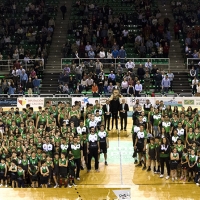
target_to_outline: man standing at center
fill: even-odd
[[[120,110],[119,108],[120,112],[120,117],[121,125],[121,129],[122,131],[124,126],[124,131],[126,131],[127,123],[127,112],[129,111],[129,107],[127,103],[126,104],[125,99],[122,99],[122,103],[120,105]],[[124,121],[124,125],[123,123]]]
[[[120,107],[120,103],[119,98],[113,98],[110,102],[110,111],[112,114],[112,128],[113,130],[114,122],[115,120],[115,124],[117,131],[118,129],[118,112]]]

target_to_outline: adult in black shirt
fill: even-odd
[[[110,110],[112,114],[112,128],[113,130],[114,122],[115,120],[115,124],[117,131],[118,129],[118,112],[120,107],[120,103],[119,98],[113,98],[110,102]]]
[[[104,114],[104,125],[105,129],[107,124],[107,130],[110,131],[110,120],[111,116],[110,105],[110,101],[108,100],[106,100],[106,104],[102,106],[104,107],[102,107]]]
[[[65,14],[67,10],[66,6],[64,5],[63,4],[60,8],[60,9],[62,13],[62,16],[64,17],[62,17],[64,21]]]
[[[155,92],[160,92],[162,79],[162,76],[159,70],[158,69],[155,75],[154,74],[155,86]]]
[[[141,81],[142,80],[143,80],[145,72],[145,71],[142,66],[141,63],[139,67],[137,70],[138,79]]]

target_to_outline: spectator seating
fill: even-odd
[[[11,74],[16,60],[19,60],[20,65],[23,65],[25,60],[37,59],[41,59],[40,68],[35,70],[39,79],[43,79],[43,73],[41,69],[45,67],[50,49],[51,41],[53,34],[55,26],[55,20],[57,13],[57,9],[59,2],[58,0],[46,0],[45,2],[41,0],[37,1],[28,0],[12,1],[2,0],[0,6],[0,18],[2,19],[0,23],[0,60],[5,60],[0,62],[0,66],[1,70],[7,70],[9,65]],[[29,70],[36,67],[36,62],[32,60],[28,62],[29,64],[23,69]],[[10,75],[6,76],[2,76],[1,79],[11,79]],[[16,87],[16,92],[18,89]]]

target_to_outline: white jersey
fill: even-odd
[[[102,121],[102,117],[100,116],[96,117],[98,116],[95,116],[95,121],[98,123]]]
[[[88,141],[90,142],[94,142],[98,141],[98,137],[97,134],[90,134],[88,137]]]
[[[177,135],[180,137],[184,135],[184,129],[182,127],[181,129],[177,129]]]
[[[98,134],[99,138],[103,139],[103,138],[107,137],[107,132],[105,131],[101,132],[103,131],[99,131]]]
[[[77,134],[82,135],[82,133],[87,131],[87,128],[85,126],[81,127],[79,126],[76,128]]]
[[[97,121],[95,120],[93,121],[89,121],[89,128],[92,127],[96,127],[97,125]]]
[[[103,113],[102,109],[95,109],[94,113],[96,116],[96,111],[99,110],[99,115],[101,116]]]

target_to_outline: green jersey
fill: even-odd
[[[45,124],[47,121],[47,117],[45,116],[41,116],[43,115],[39,116],[39,122]]]
[[[78,159],[81,158],[81,153],[82,147],[80,143],[75,143],[77,144],[72,143],[71,145],[70,143],[70,150],[73,155],[74,155],[74,159]]]
[[[67,161],[66,159],[59,159],[60,164],[65,165],[66,165]]]
[[[159,126],[159,124],[161,120],[161,114],[154,114],[153,117],[153,126]]]
[[[178,126],[179,121],[177,120],[172,120],[171,126],[174,128],[177,128]]]
[[[193,165],[197,160],[197,156],[195,155],[189,155],[189,161],[190,165]]]
[[[42,171],[42,173],[46,173],[47,171],[47,167],[41,167]]]
[[[29,161],[31,165],[38,165],[38,161],[37,157],[34,158],[30,157]]]
[[[6,165],[6,163],[0,163],[0,174],[5,173]]]
[[[162,123],[162,128],[163,126],[167,134],[168,133],[169,133],[171,129],[171,122],[169,120],[168,122],[164,121]]]
[[[19,179],[23,179],[24,174],[24,170],[23,169],[21,170],[17,170],[17,178]]]

